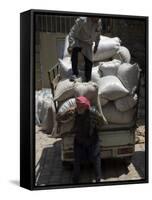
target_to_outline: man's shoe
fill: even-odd
[[[77,82],[82,82],[82,78],[79,76],[73,75],[70,77],[70,81]]]
[[[99,179],[95,179],[91,182],[96,183],[100,183],[104,181],[105,180],[101,178]]]
[[[77,80],[75,79],[79,78],[75,75],[73,75],[70,77],[70,81],[74,81],[73,82]]]

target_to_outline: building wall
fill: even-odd
[[[146,25],[145,20],[131,19],[113,19],[113,23],[112,34],[114,36],[120,37],[121,41],[122,41],[122,45],[128,48],[131,54],[131,63],[138,63],[141,69],[142,69],[141,74],[139,93],[139,101],[138,118],[144,118],[145,116],[145,83],[146,63]]]
[[[75,20],[77,17],[70,16],[66,16],[50,15],[46,14],[48,15],[37,15],[36,22],[36,64],[35,62],[36,68],[35,66],[36,88],[37,90],[43,88],[43,87],[47,88],[51,86],[49,86],[48,77],[48,71],[49,67],[52,67],[57,63],[58,59],[61,55],[61,51],[58,47],[63,48],[63,45],[65,37],[68,33],[73,25]]]

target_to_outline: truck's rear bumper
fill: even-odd
[[[102,131],[99,133],[101,152],[101,158],[115,158],[132,156],[134,152],[135,140],[135,135],[133,127],[132,129],[124,130],[108,130]],[[72,161],[73,159],[73,145],[74,135],[70,134],[69,134],[62,138],[61,157],[63,161]]]
[[[113,147],[101,148],[101,159],[114,158],[120,158],[132,156],[134,152],[134,145],[128,145],[124,146],[117,146]],[[66,150],[62,149],[61,153],[61,157],[62,161],[68,161],[70,162],[74,160],[73,152],[72,148],[71,150]]]

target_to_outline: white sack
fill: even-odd
[[[80,96],[84,96],[88,98],[91,102],[92,104],[96,104],[97,102],[98,91],[98,87],[96,83],[90,82],[85,82],[81,83],[77,82],[75,85],[74,90],[75,97]]]
[[[56,124],[56,112],[54,103],[52,95],[51,89],[43,89],[39,91],[36,91],[36,108],[35,112],[36,116],[36,124],[42,127],[41,128],[41,129],[47,132],[52,134],[54,131]]]
[[[113,57],[113,59],[117,59],[121,61],[122,63],[126,62],[124,63],[130,63],[131,57],[129,50],[125,47],[124,46],[120,46],[120,48],[119,49]]]
[[[88,82],[86,83],[76,83],[75,86],[74,90],[75,92],[75,97],[80,96],[84,96],[88,98],[90,100],[91,104],[92,105],[96,107],[96,108],[102,116],[104,121],[105,121],[106,124],[106,120],[104,116],[102,111],[102,107],[99,96],[98,95],[98,87],[96,83],[92,82]]]
[[[135,109],[130,109],[129,111],[123,112],[118,111],[115,106],[114,103],[110,102],[104,106],[103,109],[103,113],[110,125],[111,124],[127,124],[133,121],[135,114]]]
[[[63,58],[66,57],[70,57],[70,55],[67,49],[68,49],[69,45],[69,41],[68,40],[69,36],[67,35],[65,38],[64,50],[63,57]]]
[[[128,63],[123,63],[119,68],[118,67],[117,76],[123,84],[128,91],[132,94],[136,89],[138,84],[140,73],[140,69],[137,63],[136,63],[132,65]]]
[[[121,61],[116,59],[113,59],[115,60],[104,62],[100,62],[99,69],[99,70],[102,75],[102,76],[115,75],[117,74],[117,70],[121,63]]]
[[[98,83],[99,90],[98,93],[101,99],[102,97],[109,100],[115,100],[125,96],[129,93],[127,89],[126,89],[118,78],[114,76],[104,76],[106,77],[102,77]]]
[[[72,70],[71,58],[67,57],[66,56],[63,60],[61,59],[57,59],[59,60],[60,70],[60,75],[61,79],[65,79],[70,78],[73,73]],[[78,66],[79,76],[83,79],[81,80],[85,80],[84,77],[85,72],[84,70],[84,66]]]
[[[69,80],[70,79],[64,79],[66,80],[61,80],[58,84],[56,88],[54,96],[54,100],[61,101],[65,101],[67,99],[74,97],[74,89],[75,83]]]
[[[75,108],[76,106],[76,102],[75,98],[71,98],[67,100],[60,106],[60,107],[58,111],[58,113],[60,116],[65,114],[70,108]],[[66,118],[64,122],[62,119],[63,124],[64,123],[66,122],[67,123],[70,123],[68,122],[72,120],[74,116],[73,115],[69,115],[69,117],[67,120]]]
[[[94,55],[93,57],[93,61],[103,61],[110,58],[114,56],[119,49],[120,45],[120,41],[121,42],[119,38],[115,37],[116,38],[111,38],[104,40],[100,40],[99,43],[97,51]]]
[[[121,42],[119,38],[118,37],[112,38],[107,37],[103,36],[100,36],[100,39],[97,52],[92,56],[94,57],[93,60],[94,62],[99,61],[105,61],[103,60],[108,59],[114,56],[117,51],[118,50],[120,46],[120,42]],[[64,58],[67,57],[71,57],[71,56],[68,52],[67,47],[68,49],[69,44],[68,37],[70,36],[66,36],[65,41],[64,52],[63,56]],[[78,65],[84,65],[84,59],[81,53],[80,53],[78,57]],[[92,49],[92,53],[94,48],[94,46]]]
[[[101,96],[99,96],[99,98],[101,106],[105,106],[109,101],[109,100]]]
[[[101,77],[99,71],[99,66],[95,66],[97,67],[92,68],[92,72],[91,79],[93,82],[98,83],[98,81],[99,81]]]
[[[60,75],[61,79],[65,79],[70,77],[72,74],[72,69],[71,62],[69,57],[65,58],[64,60],[60,59],[57,60],[59,60],[60,70]]]
[[[137,98],[138,100],[137,94],[133,94],[135,95],[128,95],[125,97],[119,99],[114,102],[116,107],[119,111],[124,112],[129,110],[133,108],[137,103]]]

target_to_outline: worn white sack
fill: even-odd
[[[103,109],[103,113],[110,125],[111,124],[127,124],[133,121],[135,114],[135,109],[130,109],[129,111],[123,112],[118,111],[115,106],[113,102],[110,102],[104,106]]]
[[[117,59],[121,61],[122,63],[126,62],[124,63],[130,63],[131,57],[129,50],[125,47],[124,46],[120,46],[120,48],[119,49],[113,57],[113,59]]]
[[[111,38],[103,40],[105,39],[100,39],[97,51],[94,55],[93,60],[94,61],[103,61],[105,60],[113,57],[119,49],[120,45],[120,41],[121,42],[119,38],[115,37],[116,38]]]
[[[55,91],[54,100],[61,101],[65,101],[67,99],[74,97],[74,87],[75,83],[70,81],[69,79],[64,79],[66,80],[61,80],[58,84]]]
[[[113,61],[101,62],[100,61],[99,70],[102,76],[115,75],[117,74],[117,70],[121,63],[121,61],[116,59],[111,60]]]
[[[85,83],[87,82],[81,83],[77,82],[75,85],[74,90],[75,97],[80,96],[84,96],[86,97],[91,101],[92,105],[97,103],[98,89],[98,87],[96,83],[92,82],[89,82]]]
[[[65,114],[70,108],[75,108],[76,106],[76,102],[75,98],[71,98],[67,100],[60,106],[60,107],[58,111],[58,113],[60,116]],[[66,122],[67,123],[73,119],[73,116],[71,115],[70,114],[68,119],[65,119],[65,121],[61,121],[65,123]]]
[[[42,127],[40,128],[48,133],[54,134],[53,133],[56,125],[56,112],[53,99],[51,90],[49,89],[43,89],[39,91],[36,91],[36,124]]]
[[[100,81],[101,76],[99,72],[99,66],[95,66],[97,67],[92,68],[92,72],[91,79],[93,82],[98,83],[99,79]]]
[[[129,110],[133,108],[137,103],[137,98],[138,100],[137,94],[133,94],[135,95],[128,95],[125,97],[119,99],[114,102],[116,107],[119,111],[124,112]]]
[[[128,63],[123,63],[123,64],[119,66],[117,73],[117,77],[118,77],[125,87],[131,94],[134,93],[137,87],[139,79],[140,73],[140,69],[137,63],[136,63],[132,65]]]
[[[61,79],[65,79],[70,77],[72,75],[72,71],[71,62],[69,57],[66,58],[62,60],[63,59],[57,59],[59,60],[60,70],[60,75]]]
[[[94,62],[99,61],[105,61],[103,60],[108,59],[112,57],[113,57],[119,48],[120,46],[120,42],[121,42],[119,38],[117,37],[113,38],[102,36],[100,36],[100,39],[98,47],[96,54],[93,55],[93,60]],[[69,45],[68,36],[69,38],[68,34],[65,39],[64,51],[63,58],[67,57],[71,57],[71,56],[68,51],[67,49]],[[79,64],[78,63],[79,67],[81,64],[84,65],[84,58],[81,53],[80,53],[78,57],[78,62]],[[93,44],[92,52],[93,52],[94,46]]]
[[[71,59],[69,57],[65,57],[62,61],[62,59],[59,59],[60,71],[60,75],[61,79],[65,79],[70,78],[72,74],[73,74],[72,69]],[[85,71],[84,73],[84,67],[80,66],[82,67],[78,66],[79,75],[82,79],[83,81],[84,77],[84,76]]]
[[[109,100],[101,96],[99,96],[99,98],[101,106],[105,106],[109,101]]]
[[[128,91],[123,85],[119,79],[115,76],[104,76],[106,77],[102,77],[98,83],[99,89],[98,93],[101,99],[102,97],[109,100],[115,100],[125,96],[129,93]]]

